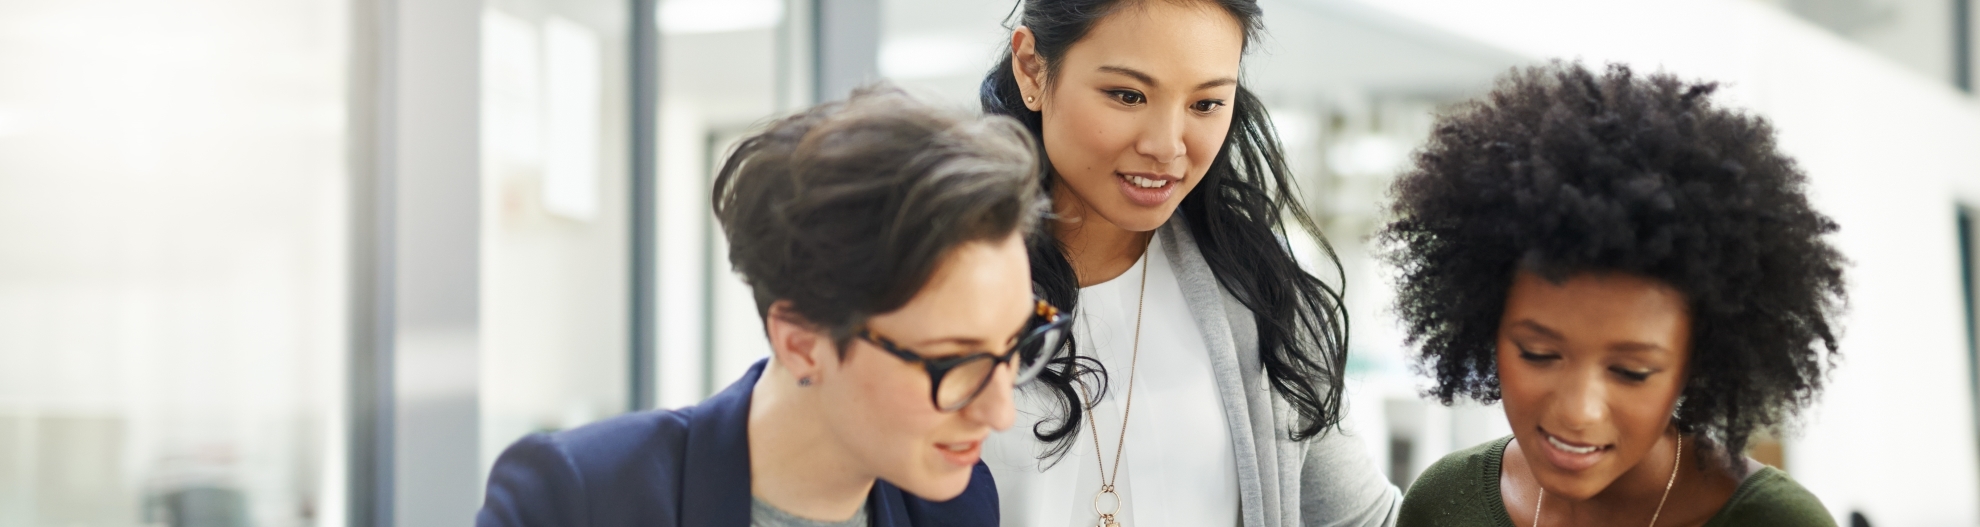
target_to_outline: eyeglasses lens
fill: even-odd
[[[951,411],[967,405],[987,384],[998,362],[987,356],[981,356],[974,360],[970,360],[957,366],[946,374],[937,391],[937,404],[943,411]]]
[[[1018,354],[1016,383],[1022,385],[1036,378],[1053,360],[1065,354],[1062,347],[1065,328],[1064,324],[1050,324],[1039,328],[1029,335],[1016,346],[1015,350]]]

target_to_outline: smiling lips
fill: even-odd
[[[1540,429],[1539,431],[1543,438],[1545,456],[1553,466],[1567,471],[1574,472],[1585,470],[1597,464],[1605,453],[1612,449],[1614,445],[1596,445],[1573,442],[1566,440]]]
[[[1182,177],[1143,172],[1116,172],[1122,194],[1132,203],[1146,207],[1158,206],[1168,201],[1181,181]]]
[[[936,445],[944,460],[961,467],[969,467],[974,465],[980,457],[982,440],[964,442],[948,443],[937,443]]]

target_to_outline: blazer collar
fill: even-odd
[[[689,427],[682,470],[680,513],[681,525],[750,525],[751,488],[748,434],[748,417],[753,389],[767,365],[767,359],[760,359],[749,368],[740,379],[696,406],[689,415]],[[902,493],[884,481],[876,481],[867,499],[869,524],[878,527],[906,526],[909,522]]]
[[[696,406],[689,415],[689,424],[682,471],[680,513],[681,525],[749,525],[750,516],[751,480],[747,422],[753,389],[765,369],[767,359],[754,363],[739,380]]]

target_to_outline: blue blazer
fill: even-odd
[[[527,436],[505,450],[491,471],[485,501],[476,521],[477,527],[749,526],[751,505],[750,461],[747,438],[747,418],[752,391],[766,364],[759,360],[736,382],[700,404],[676,410],[633,413],[565,431]],[[867,499],[868,514],[873,527],[935,526],[994,527],[999,523],[997,494],[988,468],[979,460],[965,492],[950,501],[940,503],[921,500],[884,481],[876,481]]]

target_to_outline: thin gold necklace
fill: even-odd
[[[1121,527],[1115,519],[1123,503],[1115,490],[1123,452],[1128,419],[1131,412],[1136,367],[1138,363],[1139,340],[1145,297],[1148,272],[1148,246],[1144,246],[1141,264],[1143,268],[1137,305],[1137,312],[1131,359],[1130,376],[1128,384],[1128,393],[1124,404],[1121,428],[1111,473],[1102,461],[1097,423],[1090,410],[1097,404],[1087,392],[1084,384],[1079,384],[1083,398],[1088,400],[1088,420],[1094,441],[1096,464],[1100,470],[1101,487],[1093,499],[1093,507],[1099,518],[1099,527]],[[1103,512],[1100,501],[1104,497],[1112,497],[1112,507]]]
[[[1674,461],[1673,469],[1662,496],[1650,522],[1650,527],[1654,527],[1671,490],[1678,472],[1678,468],[1682,461],[1682,435],[1679,434],[1676,441],[1676,457]],[[1541,487],[1539,497],[1536,501],[1536,505],[1532,527],[1541,527],[1539,522],[1541,507],[1544,502],[1545,490]]]

